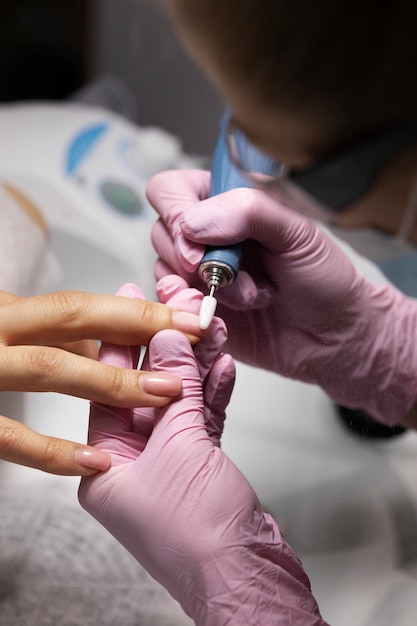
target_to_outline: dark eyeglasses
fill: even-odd
[[[227,112],[224,119],[227,149],[232,163],[244,176],[250,185],[267,191],[289,206],[311,217],[327,221],[331,220],[331,214],[340,213],[368,191],[384,163],[396,152],[411,143],[417,136],[417,123],[413,121],[406,121],[391,125],[349,146],[326,157],[310,168],[302,170],[292,170],[268,156],[252,145]]]

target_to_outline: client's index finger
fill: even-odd
[[[177,311],[166,305],[160,303],[121,296],[100,295],[77,291],[60,291],[52,293],[18,300],[0,307],[0,326],[1,340],[4,345],[54,345],[86,339],[96,339],[122,345],[147,345],[154,334],[164,329],[177,329],[187,335],[191,343],[196,343],[203,333],[199,326],[198,316],[187,312]]]

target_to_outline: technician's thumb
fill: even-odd
[[[188,339],[180,332],[173,330],[164,330],[157,333],[152,339],[148,347],[149,369],[154,372],[161,371],[174,374],[182,378],[182,390],[179,396],[168,405],[157,410],[155,425],[152,438],[161,437],[166,441],[180,433],[189,441],[195,437],[209,439],[204,424],[204,403],[201,377],[196,359]]]

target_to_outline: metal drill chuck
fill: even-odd
[[[199,276],[210,289],[214,285],[215,289],[225,287],[231,285],[235,278],[235,273],[231,267],[227,264],[217,260],[208,260],[202,262],[199,267]]]

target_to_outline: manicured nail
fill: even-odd
[[[74,453],[74,459],[76,463],[82,466],[94,469],[103,470],[107,470],[110,466],[111,460],[109,454],[105,453],[93,448],[77,448]]]
[[[182,386],[182,379],[176,376],[161,373],[142,374],[139,379],[139,383],[143,391],[149,394],[161,396],[175,396],[180,393]]]
[[[172,320],[177,329],[182,332],[191,334],[201,336],[201,330],[199,322],[199,316],[192,313],[176,310],[172,314]]]

